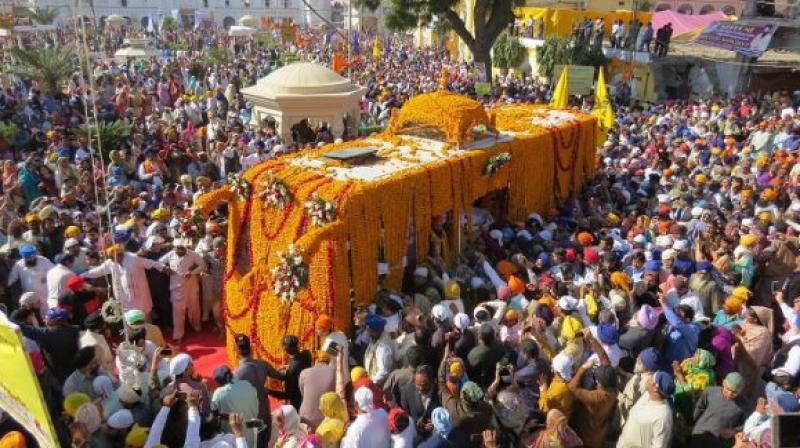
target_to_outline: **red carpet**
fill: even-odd
[[[227,364],[232,367],[227,358],[224,336],[215,334],[210,331],[204,330],[199,333],[188,331],[183,341],[181,350],[189,354],[192,358],[194,366],[197,372],[212,383],[212,374],[214,369],[223,364]]]

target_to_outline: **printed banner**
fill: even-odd
[[[18,326],[8,320],[5,314],[0,311],[0,357],[5,367],[0,370],[0,407],[27,430],[37,441],[40,447],[47,448],[59,446],[50,418],[49,413],[41,392],[39,382],[35,374]]]
[[[569,65],[568,68],[568,91],[569,95],[586,95],[590,94],[594,85],[594,81],[595,67],[591,66]],[[553,72],[558,80],[564,67],[563,65],[556,65]]]
[[[743,55],[753,57],[759,57],[767,48],[776,29],[776,25],[767,23],[761,24],[743,23],[736,21],[716,21],[709,24],[695,40],[695,42],[704,45],[734,51]]]

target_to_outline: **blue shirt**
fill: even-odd
[[[670,325],[664,348],[664,355],[663,360],[666,367],[671,369],[672,361],[681,361],[692,356],[696,350],[699,342],[700,329],[698,325],[692,322],[688,323],[684,322],[669,306],[663,306],[664,313]]]

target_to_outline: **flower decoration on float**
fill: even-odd
[[[227,177],[228,182],[230,185],[230,191],[236,194],[240,199],[245,200],[249,197],[250,192],[251,188],[249,182],[239,175],[234,173],[230,173]]]
[[[487,160],[484,166],[483,172],[484,176],[488,176],[493,174],[497,172],[501,167],[511,161],[511,154],[508,152],[502,152],[491,157]]]
[[[301,288],[305,287],[308,281],[308,267],[305,263],[302,256],[294,244],[290,244],[288,248],[287,252],[278,251],[278,263],[273,267],[271,271],[273,278],[273,293],[285,302],[293,302],[297,297]]]
[[[266,179],[261,184],[261,189],[260,198],[265,202],[274,208],[279,209],[283,209],[292,201],[293,196],[288,186],[281,180],[276,177],[275,176],[271,169],[267,174]]]
[[[315,192],[310,199],[305,202],[305,211],[313,226],[320,227],[332,222],[335,218],[336,204],[334,201],[328,201],[321,197]]]
[[[122,306],[120,302],[112,297],[111,297],[101,306],[101,316],[105,322],[112,324],[118,323],[122,320],[123,314],[122,310]]]

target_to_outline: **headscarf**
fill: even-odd
[[[699,392],[703,390],[708,386],[716,384],[716,377],[713,368],[715,364],[715,359],[712,353],[704,349],[697,349],[693,356],[684,360],[681,364],[681,368],[685,375],[687,384],[678,388],[678,392]]]
[[[572,377],[573,360],[569,356],[562,352],[561,352],[552,359],[552,366],[554,371],[565,380],[569,381]]]
[[[727,328],[718,326],[712,330],[711,350],[715,358],[715,373],[717,378],[724,378],[731,372],[735,370],[735,365],[731,348],[734,343],[734,336]]]
[[[316,430],[316,434],[320,436],[326,445],[338,445],[338,443],[344,435],[344,429],[345,425],[349,420],[349,416],[345,404],[335,392],[326,392],[320,398],[320,410],[324,418]]]
[[[280,446],[294,438],[294,443],[298,443],[306,434],[301,425],[301,421],[296,409],[290,405],[281,405],[272,415],[277,415],[280,419],[280,425],[278,429],[278,439],[275,447]]]
[[[448,436],[452,430],[452,426],[450,414],[444,407],[437,407],[432,411],[431,418],[434,428],[434,432],[444,438]]]
[[[547,414],[546,423],[546,427],[534,435],[531,442],[527,444],[529,448],[549,448],[553,447],[570,448],[583,446],[583,443],[573,429],[568,426],[567,419],[563,413],[557,409],[551,409]]]
[[[91,398],[87,395],[83,393],[79,392],[73,392],[65,397],[63,405],[65,411],[69,416],[74,417],[79,407],[84,404],[91,402]]]
[[[636,316],[636,320],[639,326],[647,330],[654,330],[658,323],[658,315],[652,307],[648,304],[644,304],[640,309]]]
[[[383,389],[377,386],[368,378],[364,377],[356,381],[353,385],[353,389],[356,390],[363,387],[370,389],[372,396],[372,401],[375,409],[381,408],[385,408],[386,404],[384,398]]]

